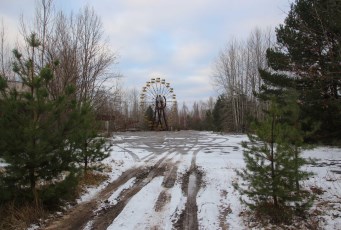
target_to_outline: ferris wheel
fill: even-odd
[[[177,104],[176,98],[176,94],[174,94],[174,89],[170,87],[170,83],[166,82],[166,80],[158,77],[156,78],[151,78],[142,89],[142,92],[140,98],[141,106],[144,110],[150,107],[153,109],[153,116],[152,120],[151,129],[158,130],[169,130],[169,127],[167,117],[167,112],[171,112],[171,109],[175,107]]]

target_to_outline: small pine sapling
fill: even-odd
[[[278,98],[272,97],[270,101],[269,108],[266,112],[264,121],[255,121],[251,126],[254,133],[249,135],[249,142],[243,142],[244,152],[244,160],[246,164],[246,168],[236,173],[248,184],[245,187],[237,184],[234,185],[242,194],[248,197],[241,200],[251,208],[262,214],[267,214],[270,218],[272,222],[285,222],[291,219],[290,217],[297,211],[305,211],[313,201],[307,192],[300,191],[299,182],[308,178],[310,173],[301,170],[301,168],[307,161],[300,156],[300,150],[303,146],[303,139],[304,135],[300,129],[298,119],[298,112],[293,97],[285,97],[285,101]]]

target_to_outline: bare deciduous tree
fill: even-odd
[[[107,69],[114,63],[115,57],[103,40],[103,27],[99,17],[95,13],[93,9],[89,7],[85,7],[79,14],[77,17],[77,37],[79,46],[77,50],[77,58],[81,66],[80,71],[80,75],[77,83],[79,92],[78,91],[79,100],[91,100],[96,94],[96,90],[101,87],[104,82],[111,76]]]
[[[182,108],[179,112],[179,125],[181,129],[187,129],[188,127],[188,120],[189,110],[187,106],[184,101]]]
[[[215,71],[213,78],[215,85],[226,97],[228,105],[226,111],[228,113],[223,115],[230,118],[225,120],[234,121],[232,122],[227,122],[228,127],[226,129],[244,133],[246,126],[246,121],[247,115],[251,113],[259,118],[262,114],[262,110],[263,106],[254,95],[255,92],[258,92],[262,82],[258,72],[259,68],[266,69],[266,51],[271,45],[271,30],[265,31],[256,28],[250,35],[246,43],[233,40],[229,42],[225,49],[221,51],[215,63]]]
[[[74,85],[76,88],[76,96],[78,101],[88,101],[93,102],[98,99],[105,89],[103,85],[108,79],[116,77],[116,74],[112,73],[110,68],[115,64],[116,56],[111,50],[107,42],[104,38],[103,26],[99,16],[88,6],[80,10],[77,15],[72,14],[66,15],[61,11],[56,13],[54,10],[53,0],[42,0],[36,9],[34,24],[30,25],[21,18],[21,32],[25,38],[34,31],[41,42],[41,47],[39,51],[33,55],[38,56],[36,64],[41,67],[48,64],[60,63],[54,70],[56,77],[49,86],[52,96],[56,98],[69,85]]]
[[[3,19],[1,20],[0,31],[0,75],[4,76],[6,79],[10,80],[14,80],[14,76],[12,71],[11,70],[11,61],[12,63],[11,56],[9,46],[6,39],[6,33],[4,24]]]
[[[47,37],[48,39],[50,33],[53,28],[50,25],[53,14],[53,0],[41,0],[41,2],[37,2],[36,10],[35,15],[35,27],[37,31],[35,31],[39,36],[38,38],[41,42],[40,62],[40,66],[44,66],[44,62],[45,56],[44,58],[47,42]]]

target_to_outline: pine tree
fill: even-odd
[[[17,199],[28,187],[31,191],[31,196],[38,207],[42,198],[57,203],[58,198],[68,192],[72,193],[77,180],[79,156],[86,155],[90,159],[105,156],[100,154],[103,142],[98,142],[94,139],[93,118],[88,107],[82,107],[77,104],[74,87],[70,86],[54,100],[50,95],[49,84],[55,77],[53,71],[58,62],[49,64],[39,70],[35,63],[35,54],[41,44],[34,33],[27,40],[30,47],[30,57],[26,58],[16,50],[13,51],[15,58],[13,69],[22,83],[23,89],[19,91],[14,88],[10,88],[4,78],[0,77],[0,131],[0,151],[5,162],[9,164],[6,168],[6,174],[1,174],[0,183],[0,200]],[[51,186],[42,186],[40,182],[47,182]],[[82,148],[85,141],[89,144],[88,148]]]
[[[215,104],[214,108],[212,112],[213,121],[214,131],[220,132],[223,131],[224,115],[225,102],[224,95],[220,95],[217,100]]]
[[[144,118],[143,129],[147,130],[151,130],[153,129],[152,125],[154,118],[153,119],[154,115],[154,112],[151,106],[148,106],[147,110],[145,111]]]
[[[247,196],[250,201],[244,201],[248,206],[257,211],[270,217],[272,221],[277,222],[288,221],[290,216],[296,211],[300,213],[308,208],[311,203],[311,197],[300,189],[299,182],[307,178],[311,174],[299,169],[307,162],[300,155],[304,134],[299,127],[298,116],[299,111],[296,100],[295,93],[286,93],[284,97],[278,97],[270,96],[270,101],[269,110],[265,111],[265,120],[261,121],[255,121],[251,126],[254,133],[248,135],[250,141],[242,144],[245,148],[244,155],[244,160],[246,164],[246,168],[237,174],[248,183],[246,187],[236,185],[239,191]]]
[[[72,171],[72,166],[71,164],[74,160],[72,155],[67,148],[64,135],[68,133],[67,128],[61,124],[65,118],[65,111],[72,111],[76,103],[68,97],[74,92],[70,89],[56,101],[50,101],[47,85],[53,79],[53,66],[47,66],[39,70],[35,70],[34,54],[40,45],[34,33],[27,40],[30,47],[32,56],[25,60],[17,50],[13,50],[16,60],[13,69],[20,77],[24,86],[22,91],[5,87],[1,88],[2,95],[0,104],[2,113],[0,119],[1,139],[0,152],[2,152],[4,160],[9,164],[6,168],[6,175],[4,179],[8,182],[7,185],[14,187],[18,190],[29,185],[36,205],[40,204],[38,194],[39,180],[50,180],[59,176],[62,171]]]
[[[204,123],[204,130],[210,131],[214,131],[213,117],[212,112],[211,110],[207,110],[205,115],[205,119],[203,125]]]
[[[309,117],[317,123],[321,123],[319,130],[315,133],[314,137],[315,141],[331,142],[339,140],[341,136],[341,95],[341,80],[340,76],[341,68],[339,64],[341,60],[341,22],[341,2],[336,0],[296,0],[292,5],[284,24],[279,26],[276,30],[277,38],[276,48],[268,50],[267,55],[268,63],[272,70],[277,71],[278,75],[271,81],[278,86],[294,87],[300,92],[299,99],[301,102],[300,108],[303,117]]]

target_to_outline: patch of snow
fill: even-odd
[[[95,187],[91,187],[87,188],[85,193],[77,200],[77,203],[85,202],[89,201],[97,195],[99,191],[103,189],[110,183],[117,179],[124,172],[131,168],[135,167],[136,162],[134,160],[132,156],[117,146],[113,146],[113,147],[110,153],[109,157],[103,160],[102,163],[111,167],[111,172],[107,172],[109,179],[101,183],[99,186]]]
[[[0,158],[0,168],[3,167],[5,167],[9,165],[9,164],[6,163],[4,159]]]
[[[163,190],[163,192],[167,193],[170,197],[170,201],[165,203],[161,210],[157,212],[155,209],[150,210],[150,214],[146,220],[148,228],[149,229],[153,229],[153,227],[156,229],[173,229],[173,223],[177,222],[181,214],[185,208],[186,203],[187,199],[183,194],[181,188],[181,184],[175,184],[173,188]]]
[[[325,226],[319,226],[326,229],[339,229],[341,225],[341,149],[337,148],[325,147],[319,147],[314,149],[305,151],[301,154],[307,158],[311,158],[315,159],[315,164],[311,165],[306,165],[305,170],[315,173],[302,185],[309,189],[318,189],[322,190],[322,194],[318,195],[313,205],[312,209],[316,209],[321,211],[324,225]]]
[[[94,221],[89,221],[85,226],[83,229],[84,230],[90,230],[94,228],[92,228],[93,222]]]
[[[133,177],[124,184],[119,187],[108,199],[108,202],[102,203],[101,204],[95,212],[99,211],[105,207],[105,206],[112,205],[116,205],[118,202],[118,200],[117,200],[122,191],[131,188],[135,183],[137,178]]]
[[[121,136],[118,136],[114,135],[113,138],[114,141],[121,141],[125,139]]]
[[[185,208],[186,203],[188,198],[184,196],[181,189],[181,184],[176,183],[173,188],[172,188],[170,193],[171,195],[171,200],[169,204],[167,204],[163,211],[164,215],[164,222],[161,222],[166,226],[172,226],[171,224],[177,221],[181,213]]]
[[[178,167],[178,174],[185,174],[189,169],[191,165],[192,157],[192,155],[190,154],[184,154],[180,153],[182,154],[182,158],[181,163]]]
[[[133,177],[124,184],[117,189],[108,199],[108,201],[109,201],[111,205],[116,205],[118,201],[117,200],[117,199],[122,191],[130,188],[135,184],[136,180],[136,179],[137,178]]]
[[[94,198],[98,193],[99,192],[107,186],[108,182],[105,182],[96,187],[91,187],[87,188],[85,193],[78,199],[77,198],[77,203],[80,203],[87,202]]]
[[[128,229],[150,229],[150,227],[146,221],[147,218],[152,218],[151,214],[151,210],[154,210],[154,205],[157,199],[159,194],[162,190],[162,185],[163,177],[156,177],[149,183],[145,186],[134,196],[131,199],[126,206],[122,211],[107,229],[107,230]]]
[[[31,224],[33,225],[29,225],[31,226],[26,229],[27,230],[36,230],[40,228],[38,225],[34,224]]]

